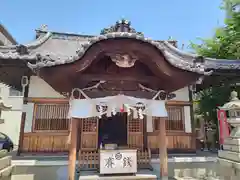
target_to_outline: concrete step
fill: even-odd
[[[157,180],[157,176],[155,175],[142,174],[138,174],[134,176],[107,176],[89,175],[91,176],[81,176],[80,175],[79,180],[124,180],[122,179],[127,180]]]
[[[34,180],[35,179],[35,175],[31,174],[27,174],[29,175],[12,175],[11,180]]]
[[[218,156],[219,158],[231,160],[235,162],[239,162],[240,164],[240,153],[236,152],[229,151],[223,150],[218,152]]]
[[[10,177],[11,176],[13,168],[13,166],[9,166],[5,168],[0,170],[0,180],[1,178]]]
[[[6,156],[2,158],[0,158],[0,170],[1,170],[9,166],[11,166],[11,162],[12,158],[11,156]]]

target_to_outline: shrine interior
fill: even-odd
[[[100,120],[99,118],[98,140],[98,144],[99,148],[101,143],[103,144],[101,145],[110,144],[116,144],[119,146],[127,146],[127,113],[122,113],[120,112],[115,115],[110,117],[103,116]]]

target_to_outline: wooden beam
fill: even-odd
[[[191,106],[192,104],[192,102],[186,101],[182,101],[172,100],[168,100],[170,101],[166,101],[166,105],[175,106]]]
[[[21,147],[23,147],[24,137],[24,130],[26,118],[26,112],[22,112],[21,119],[20,130],[19,137],[18,148],[17,152],[17,156],[20,156],[21,153],[23,148]],[[24,103],[23,105],[25,105]]]
[[[83,91],[91,98],[96,98],[108,96],[114,96],[119,94],[123,94],[129,96],[140,98],[143,98],[152,99],[156,93],[149,92],[143,91],[121,91],[123,92],[119,91],[104,91],[94,90],[96,91],[92,90],[94,91]]]
[[[77,152],[76,154],[77,148],[77,136],[78,122],[79,120],[75,118],[72,118],[71,121],[71,125],[70,140],[69,153],[69,157],[68,174],[68,180],[75,180],[76,158]]]
[[[117,74],[111,75],[112,74],[105,75],[107,74],[82,74],[76,79],[79,81],[96,81],[100,80],[111,81],[132,81],[136,82],[153,83],[159,83],[163,81],[164,80],[155,76],[150,76],[134,75],[128,76],[130,75],[125,75],[117,76]]]
[[[166,123],[165,125],[166,118],[159,118],[159,128],[160,128],[158,136],[159,142],[159,149],[160,165],[160,175],[161,179],[166,180],[168,179],[168,162],[167,147],[167,143],[166,138],[167,140],[166,133]]]
[[[67,98],[37,98],[30,97],[26,98],[27,102],[36,103],[51,103],[62,104],[62,103],[64,104],[69,102],[69,99]],[[188,101],[182,101],[172,100],[168,100],[167,102],[166,100],[166,105],[175,106],[190,106],[192,103]],[[111,92],[107,93],[110,94],[110,93]],[[145,93],[147,94],[146,91]],[[150,96],[149,94],[148,96]],[[94,92],[93,93],[94,95]]]
[[[67,98],[38,98],[28,97],[27,100],[27,102],[36,103],[44,103],[42,104],[47,103],[53,103],[60,104],[64,104],[69,102],[69,99]]]

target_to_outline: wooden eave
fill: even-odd
[[[33,72],[28,68],[27,64],[23,60],[15,59],[0,59],[0,82],[5,84],[18,90],[21,91],[22,88],[21,81],[22,76],[25,76],[33,74]]]

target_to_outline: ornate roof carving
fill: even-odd
[[[125,19],[120,19],[122,20],[117,21],[115,25],[109,26],[111,27],[105,28],[103,29],[100,34],[103,35],[116,32],[122,32],[135,33],[139,35],[143,35],[143,33],[142,32],[138,32],[133,28],[131,26],[131,22]]]

